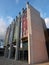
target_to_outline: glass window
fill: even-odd
[[[28,49],[28,42],[23,42],[23,47],[24,49]]]

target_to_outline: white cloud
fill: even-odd
[[[2,18],[0,18],[0,39],[4,39],[5,37],[6,30],[7,26],[4,19]]]
[[[17,5],[19,2],[19,0],[16,0]]]
[[[39,12],[40,12],[40,16],[43,18],[45,18],[47,16],[46,12],[43,12],[41,8],[38,8]]]
[[[48,29],[49,27],[49,18],[45,18],[45,22]]]
[[[46,13],[42,13],[42,11],[40,14],[42,18],[45,18],[46,17]]]
[[[13,18],[11,16],[7,16],[8,23],[9,23],[10,25],[13,20]]]
[[[5,19],[2,17],[0,17],[0,39],[5,39],[6,31],[7,28],[9,24],[12,24],[10,23],[14,20],[13,19],[11,16],[7,16]]]

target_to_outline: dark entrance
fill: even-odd
[[[13,47],[11,55],[11,58],[14,59],[15,57],[15,47]]]
[[[26,49],[24,52],[24,60],[26,60],[27,62],[28,58],[28,51]]]
[[[47,42],[46,40],[46,44],[48,56],[49,59],[49,39]]]
[[[27,61],[28,61],[28,51],[26,50],[21,50],[20,52],[19,50],[18,56],[18,60]]]
[[[27,61],[28,61],[28,42],[26,40],[24,43],[23,41],[22,48],[19,48],[18,55],[18,60]]]

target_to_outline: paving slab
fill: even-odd
[[[13,59],[9,59],[4,57],[0,57],[0,65],[29,65],[27,62],[17,61]],[[29,64],[32,65],[49,65],[49,62],[45,62],[45,63],[33,64]]]

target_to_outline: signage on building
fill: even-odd
[[[28,33],[27,24],[27,12],[24,12],[24,14],[22,18],[22,35],[23,37],[27,37]]]

